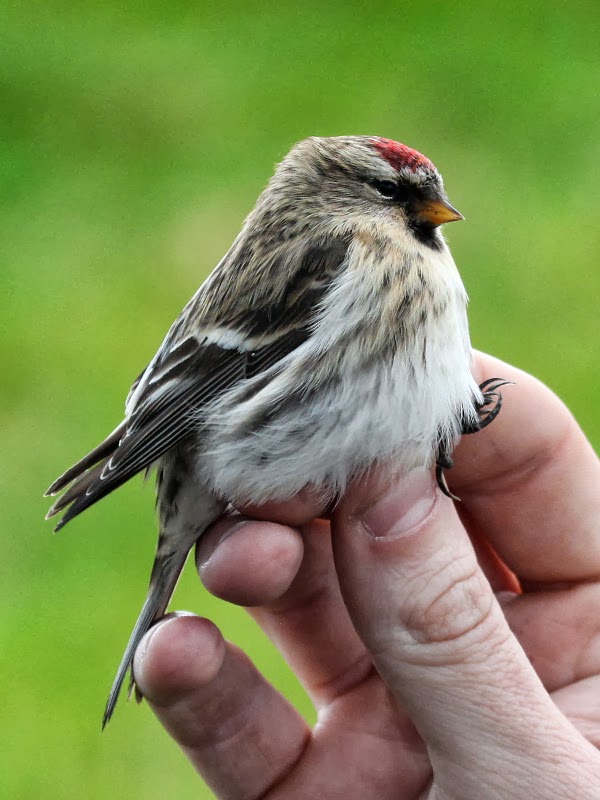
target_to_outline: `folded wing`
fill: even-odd
[[[294,264],[286,265],[292,276],[269,304],[268,294],[262,293],[260,304],[253,310],[238,275],[237,305],[230,308],[228,329],[225,320],[210,321],[221,333],[215,342],[202,326],[203,317],[215,317],[214,309],[202,312],[203,296],[200,292],[186,308],[183,315],[173,327],[156,357],[134,384],[128,398],[128,416],[104,441],[54,482],[46,494],[53,495],[66,490],[50,509],[48,518],[65,510],[56,530],[141,471],[149,468],[165,453],[195,431],[203,406],[240,381],[265,373],[299,346],[310,336],[315,311],[347,255],[349,240],[341,239],[329,242],[327,247],[310,246]],[[247,268],[252,269],[251,258]]]

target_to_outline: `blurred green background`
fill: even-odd
[[[136,480],[52,539],[41,492],[53,478],[117,424],[129,384],[153,354],[169,324],[230,243],[259,191],[290,144],[310,134],[374,133],[404,141],[428,154],[443,172],[450,197],[468,220],[447,232],[470,294],[473,343],[521,366],[547,381],[569,404],[596,446],[600,443],[598,314],[600,295],[598,212],[599,201],[598,14],[596,3],[352,3],[131,3],[4,3],[0,12],[2,372],[2,529],[0,646],[1,714],[0,781],[6,798],[211,797],[144,707],[121,704],[109,729],[100,736],[100,716],[113,673],[142,599],[155,543],[152,488]],[[211,615],[311,719],[311,708],[283,663],[242,612],[207,597],[189,569],[178,591],[175,605]]]

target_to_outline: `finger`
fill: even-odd
[[[536,592],[532,594],[509,595],[501,603],[508,622],[547,690],[551,692],[600,674],[600,619],[597,612],[600,605],[600,584],[580,584],[567,588]]]
[[[583,736],[598,749],[600,749],[600,673],[561,689],[553,693],[552,697],[557,706]]]
[[[505,760],[522,758],[519,749],[527,741],[530,754],[545,762],[548,757],[558,757],[553,744],[576,734],[552,703],[512,633],[490,587],[478,565],[471,543],[450,501],[438,493],[428,472],[417,472],[391,487],[378,474],[356,486],[342,503],[333,520],[334,554],[344,598],[356,628],[372,655],[379,673],[414,721],[435,759],[471,765],[475,753],[500,752]]]
[[[312,736],[306,725],[273,688],[267,684],[238,649],[224,643],[218,631],[209,621],[188,616],[161,623],[142,641],[134,662],[136,681],[164,726],[173,736],[218,797],[249,800],[268,796],[272,786],[280,797],[293,798],[342,796],[351,800],[367,797],[376,785],[380,800],[398,797],[398,786],[404,787],[407,796],[415,796],[429,777],[427,751],[411,723],[398,715],[382,682],[374,674],[342,702],[333,705]]]
[[[212,594],[233,603],[245,606],[255,606],[273,603],[283,595],[295,578],[302,561],[304,550],[303,540],[298,531],[285,525],[273,523],[252,521],[240,516],[230,516],[222,519],[202,536],[196,548],[196,565],[203,583]]]
[[[302,562],[304,551],[303,539],[298,530],[283,524],[264,521],[258,522],[236,514],[224,517],[203,534],[196,547],[196,565],[203,584],[214,595],[226,601],[247,607],[270,606],[282,597],[290,587]],[[473,542],[480,563],[495,591],[515,591],[519,588],[516,580],[492,549],[486,538],[478,537]],[[277,508],[275,512],[278,517],[296,518],[299,506],[295,505],[290,512]],[[332,556],[327,546],[326,559]],[[314,585],[312,577],[307,585]],[[317,529],[322,532],[328,529],[321,527]],[[305,575],[301,580],[306,585]]]
[[[495,421],[481,432],[463,437],[455,453],[456,467],[448,473],[448,479],[453,491],[462,499],[458,511],[468,527],[485,535],[506,564],[521,580],[546,582],[586,580],[600,575],[600,491],[600,462],[568,410],[549,389],[527,374],[484,354],[478,354],[476,364],[478,381],[495,374],[514,381],[516,385],[503,388],[504,406]]]
[[[317,520],[302,528],[302,534],[278,524],[231,520],[224,520],[200,541],[197,551],[197,561],[202,581],[210,591],[227,600],[257,607],[249,609],[252,615],[280,650],[316,704],[320,706],[354,687],[367,676],[372,668],[371,660],[350,621],[341,595],[332,557],[331,540],[328,523]],[[275,558],[266,557],[277,548],[287,548],[288,553]]]
[[[309,740],[310,732],[305,722],[274,688],[266,682],[240,650],[224,642],[217,628],[207,620],[191,616],[183,616],[160,623],[148,633],[138,648],[134,662],[136,683],[164,726],[179,744],[195,767],[219,797],[249,800],[262,797],[291,771],[300,758]]]

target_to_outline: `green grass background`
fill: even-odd
[[[169,324],[229,244],[273,168],[292,143],[310,134],[370,133],[400,139],[428,154],[443,172],[450,198],[468,219],[447,232],[470,294],[473,343],[520,365],[548,382],[569,404],[596,446],[600,442],[598,313],[600,289],[598,215],[599,198],[598,11],[594,2],[494,3],[346,3],[7,3],[0,12],[0,107],[2,398],[0,688],[0,784],[5,798],[194,798],[211,796],[144,707],[122,705],[103,736],[98,726],[107,690],[142,598],[155,543],[152,488],[136,480],[52,539],[41,494],[51,479],[103,437],[120,418],[128,385],[153,354]],[[208,597],[189,570],[178,591],[175,605],[211,615],[309,717],[313,714],[294,678],[242,612]]]

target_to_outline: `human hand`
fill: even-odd
[[[275,800],[301,798],[392,798],[404,800],[596,799],[600,797],[600,526],[600,465],[588,442],[561,401],[533,378],[487,356],[477,356],[477,381],[496,373],[518,384],[505,391],[505,408],[491,427],[460,442],[448,482],[462,502],[456,506],[437,491],[430,476],[414,473],[390,488],[375,474],[353,486],[326,522],[315,518],[324,511],[309,494],[282,505],[243,510],[246,517],[220,520],[199,542],[197,561],[203,582],[215,595],[245,606],[278,646],[318,708],[318,722],[312,732],[294,709],[266,682],[240,650],[224,641],[212,622],[192,616],[169,618],[147,633],[134,660],[136,682],[162,722],[220,798]]]

